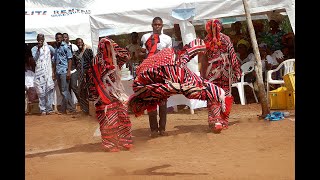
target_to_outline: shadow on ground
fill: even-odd
[[[101,144],[100,142],[98,143],[94,143],[82,144],[71,147],[70,148],[55,150],[43,152],[34,153],[25,155],[25,158],[44,157],[50,155],[62,154],[80,152],[104,152],[103,147],[102,149]],[[179,126],[174,126],[178,130],[168,131],[169,136],[172,136],[187,133],[210,133],[210,131],[207,125],[183,125]],[[147,128],[141,128],[132,131],[133,138],[135,146],[141,146],[141,144],[146,142],[151,139],[150,134],[150,130]],[[229,122],[229,126],[239,122],[240,121]]]
[[[104,151],[101,146],[101,145],[100,141],[99,143],[93,143],[77,145],[70,148],[56,150],[43,152],[36,153],[30,154],[25,155],[25,158],[44,157],[50,155],[63,154],[67,153],[84,152],[102,152]]]
[[[126,171],[125,169],[117,167],[111,167],[112,172],[113,171],[110,175],[115,176],[113,175],[119,176],[136,175],[149,175],[147,176],[154,175],[170,176],[181,175],[207,175],[207,173],[190,173],[172,172],[154,172],[157,170],[169,167],[171,167],[171,165],[169,164],[165,164],[163,165],[155,166],[153,167],[140,170],[136,170],[132,172],[131,173]]]

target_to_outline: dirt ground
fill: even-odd
[[[26,115],[25,120],[26,127],[25,146],[25,180],[32,180],[112,180],[125,179],[131,180],[150,179],[154,180],[163,179],[174,180],[178,179],[189,180],[193,179],[236,180],[295,180],[295,110],[289,110],[290,116],[282,120],[276,121],[259,120],[257,116],[261,114],[261,105],[254,103],[243,106],[238,104],[233,105],[231,113],[229,128],[220,134],[209,133],[207,122],[207,111],[203,109],[196,109],[194,114],[190,114],[189,110],[183,109],[168,114],[167,127],[168,136],[151,139],[149,135],[148,115],[144,115],[137,118],[131,114],[132,128],[132,133],[134,137],[134,148],[129,151],[123,151],[114,153],[104,152],[101,147],[101,138],[93,135],[98,125],[95,117],[78,114],[75,118],[70,115],[49,115],[45,116],[33,115]]]

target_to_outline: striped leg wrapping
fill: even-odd
[[[125,147],[132,143],[131,127],[131,123],[127,112],[127,107],[123,105],[120,101],[116,101],[109,104],[107,106],[107,110],[105,113],[105,105],[101,105],[97,107],[97,117],[99,121],[101,134],[102,142],[103,147],[107,149],[111,149],[115,147],[118,148]]]

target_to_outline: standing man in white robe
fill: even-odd
[[[53,112],[53,107],[52,109],[53,101],[53,93],[54,85],[52,67],[52,59],[54,52],[55,51],[53,47],[49,45],[45,42],[45,39],[43,34],[38,34],[37,37],[38,45],[35,46],[31,49],[33,58],[34,59],[36,64],[35,69],[35,74],[34,85],[36,89],[39,99],[39,106],[41,114],[41,115],[45,115],[52,114]]]

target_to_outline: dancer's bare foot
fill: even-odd
[[[119,152],[120,150],[120,149],[116,147],[113,147],[109,149],[104,149],[108,152]]]
[[[133,144],[126,144],[125,146],[124,144],[122,148],[121,146],[121,150],[128,151],[133,147]]]

